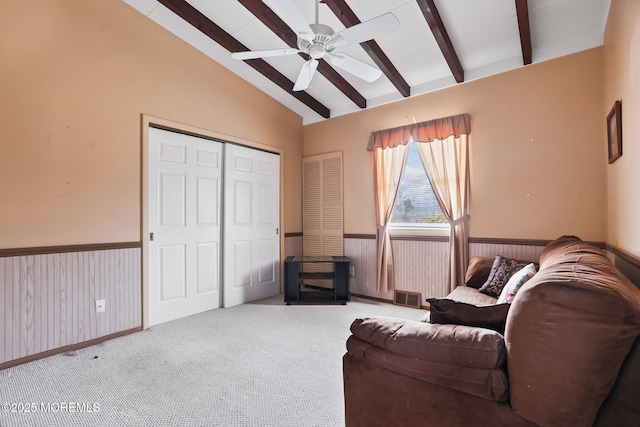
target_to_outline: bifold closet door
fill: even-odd
[[[221,307],[220,282],[221,190],[223,143],[155,128],[149,128],[149,182],[148,186],[149,214],[149,273],[149,324],[153,325]]]
[[[279,155],[232,144],[225,144],[224,190],[224,251],[223,296],[224,306],[228,307],[278,294],[280,290],[280,160]]]

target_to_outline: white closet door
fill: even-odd
[[[232,144],[225,145],[224,200],[224,285],[223,294],[224,306],[228,307],[278,294],[280,290],[280,159],[278,155]]]
[[[149,128],[149,231],[154,235],[149,244],[149,324],[153,325],[220,307],[220,235],[222,144],[214,141],[154,128]]]

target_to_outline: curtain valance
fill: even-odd
[[[370,138],[367,150],[372,151],[376,148],[391,148],[408,143],[411,136],[415,141],[428,142],[436,139],[443,140],[452,135],[457,138],[463,134],[467,135],[471,133],[470,115],[466,113],[458,115],[446,117],[389,129],[372,132]]]

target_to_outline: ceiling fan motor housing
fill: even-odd
[[[323,24],[309,24],[314,33],[313,39],[309,41],[298,36],[298,48],[308,53],[313,59],[319,59],[323,57],[326,52],[330,52],[334,50],[334,46],[329,46],[327,45],[334,34],[333,28]]]

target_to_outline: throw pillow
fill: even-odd
[[[489,257],[473,256],[469,262],[465,278],[465,285],[472,288],[479,289],[486,281],[490,273],[495,257]]]
[[[525,267],[525,266],[531,262],[516,260],[500,256],[497,256],[494,262],[487,281],[480,287],[479,292],[498,298],[502,290],[513,274]]]
[[[494,330],[502,334],[505,328],[506,320],[510,304],[499,304],[487,306],[478,306],[449,299],[443,298],[427,298],[426,300],[430,305],[430,323],[449,324],[453,324],[480,327]]]
[[[498,299],[497,303],[511,303],[517,292],[525,283],[535,275],[537,271],[533,263],[531,263],[526,266],[514,274],[509,280],[504,287]]]

